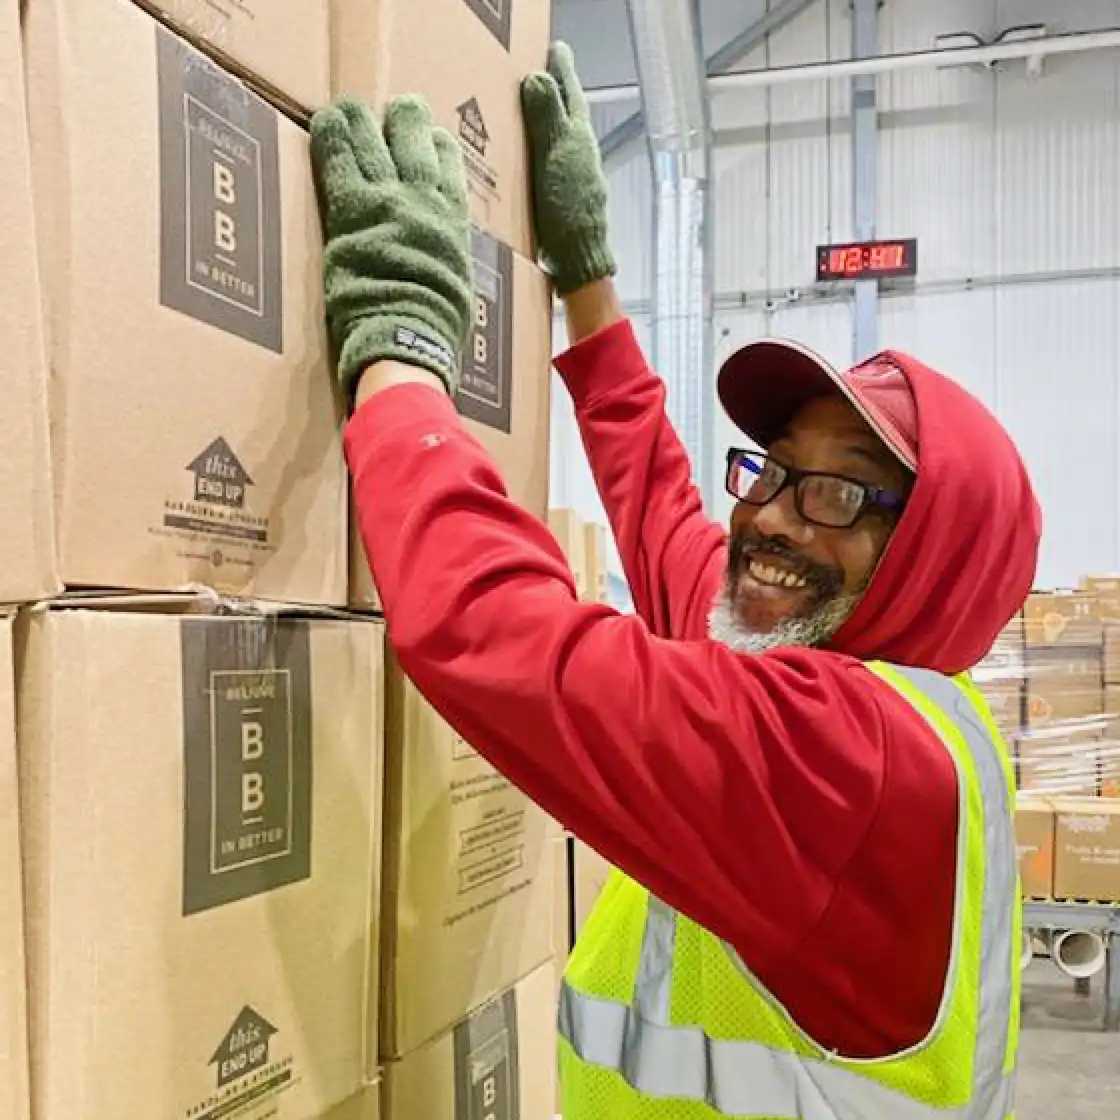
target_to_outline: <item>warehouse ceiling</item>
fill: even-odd
[[[554,0],[553,9],[554,35],[569,42],[575,50],[584,82],[590,87],[636,82],[636,77],[625,0]],[[764,14],[767,0],[700,0],[705,55],[710,55]]]

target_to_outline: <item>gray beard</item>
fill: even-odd
[[[713,604],[708,618],[709,637],[737,653],[758,654],[780,647],[812,647],[821,645],[833,636],[853,612],[861,597],[859,593],[836,596],[822,604],[808,615],[784,620],[767,632],[751,631],[739,618],[734,608],[729,587],[725,584]]]

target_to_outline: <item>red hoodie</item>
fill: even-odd
[[[665,416],[663,384],[649,369],[626,322],[584,340],[556,362],[574,398],[583,437],[622,557],[638,614],[577,602],[571,575],[548,529],[509,500],[492,460],[459,423],[449,399],[425,386],[401,386],[378,394],[357,412],[345,433],[361,528],[400,663],[443,716],[503,773],[589,845],[674,907],[729,942],[805,1031],[826,1047],[854,1057],[881,1056],[914,1044],[928,1034],[940,1003],[949,953],[954,887],[957,800],[955,772],[947,752],[922,718],[858,659],[879,658],[956,673],[978,660],[1025,597],[1033,577],[1040,517],[1020,459],[1000,425],[965,391],[904,355],[891,354],[910,379],[919,414],[921,458],[917,485],[865,597],[828,651],[792,648],[742,656],[707,638],[707,616],[726,564],[726,530],[706,520],[690,480],[688,460]]]

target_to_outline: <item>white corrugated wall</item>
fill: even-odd
[[[1048,58],[1041,79],[1027,78],[1022,62],[990,69],[919,70],[880,77],[879,235],[919,238],[919,279],[911,291],[885,293],[880,303],[880,343],[906,349],[965,384],[995,410],[1018,441],[1035,480],[1047,519],[1039,585],[1070,585],[1085,570],[1120,570],[1120,58],[1120,51]],[[844,79],[728,93],[715,98],[717,361],[750,338],[769,333],[797,337],[841,363],[851,358],[850,313],[842,292],[814,293],[814,246],[852,236],[849,83]],[[989,36],[1006,26],[1042,21],[1054,32],[1120,26],[1120,0],[940,0],[888,0],[879,13],[882,53],[929,49],[936,34],[967,29]],[[612,174],[612,232],[625,300],[638,304],[649,292],[649,171],[641,155]],[[744,69],[850,56],[849,0],[819,0],[740,64]],[[577,484],[562,404],[558,399],[555,480],[567,502],[594,493],[588,478]],[[705,10],[733,29],[732,8],[741,12],[744,26],[757,5],[707,0]],[[633,110],[626,105],[598,108],[599,124],[608,126]],[[801,299],[786,303],[787,289],[800,289]]]

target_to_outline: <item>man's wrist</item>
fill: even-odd
[[[566,311],[569,345],[574,345],[584,339],[622,320],[625,316],[612,278],[604,277],[562,296]]]
[[[439,375],[426,369],[393,359],[383,359],[373,363],[364,370],[359,378],[355,395],[355,408],[359,407],[367,400],[379,393],[395,386],[405,384],[423,384],[446,394],[447,386]]]

